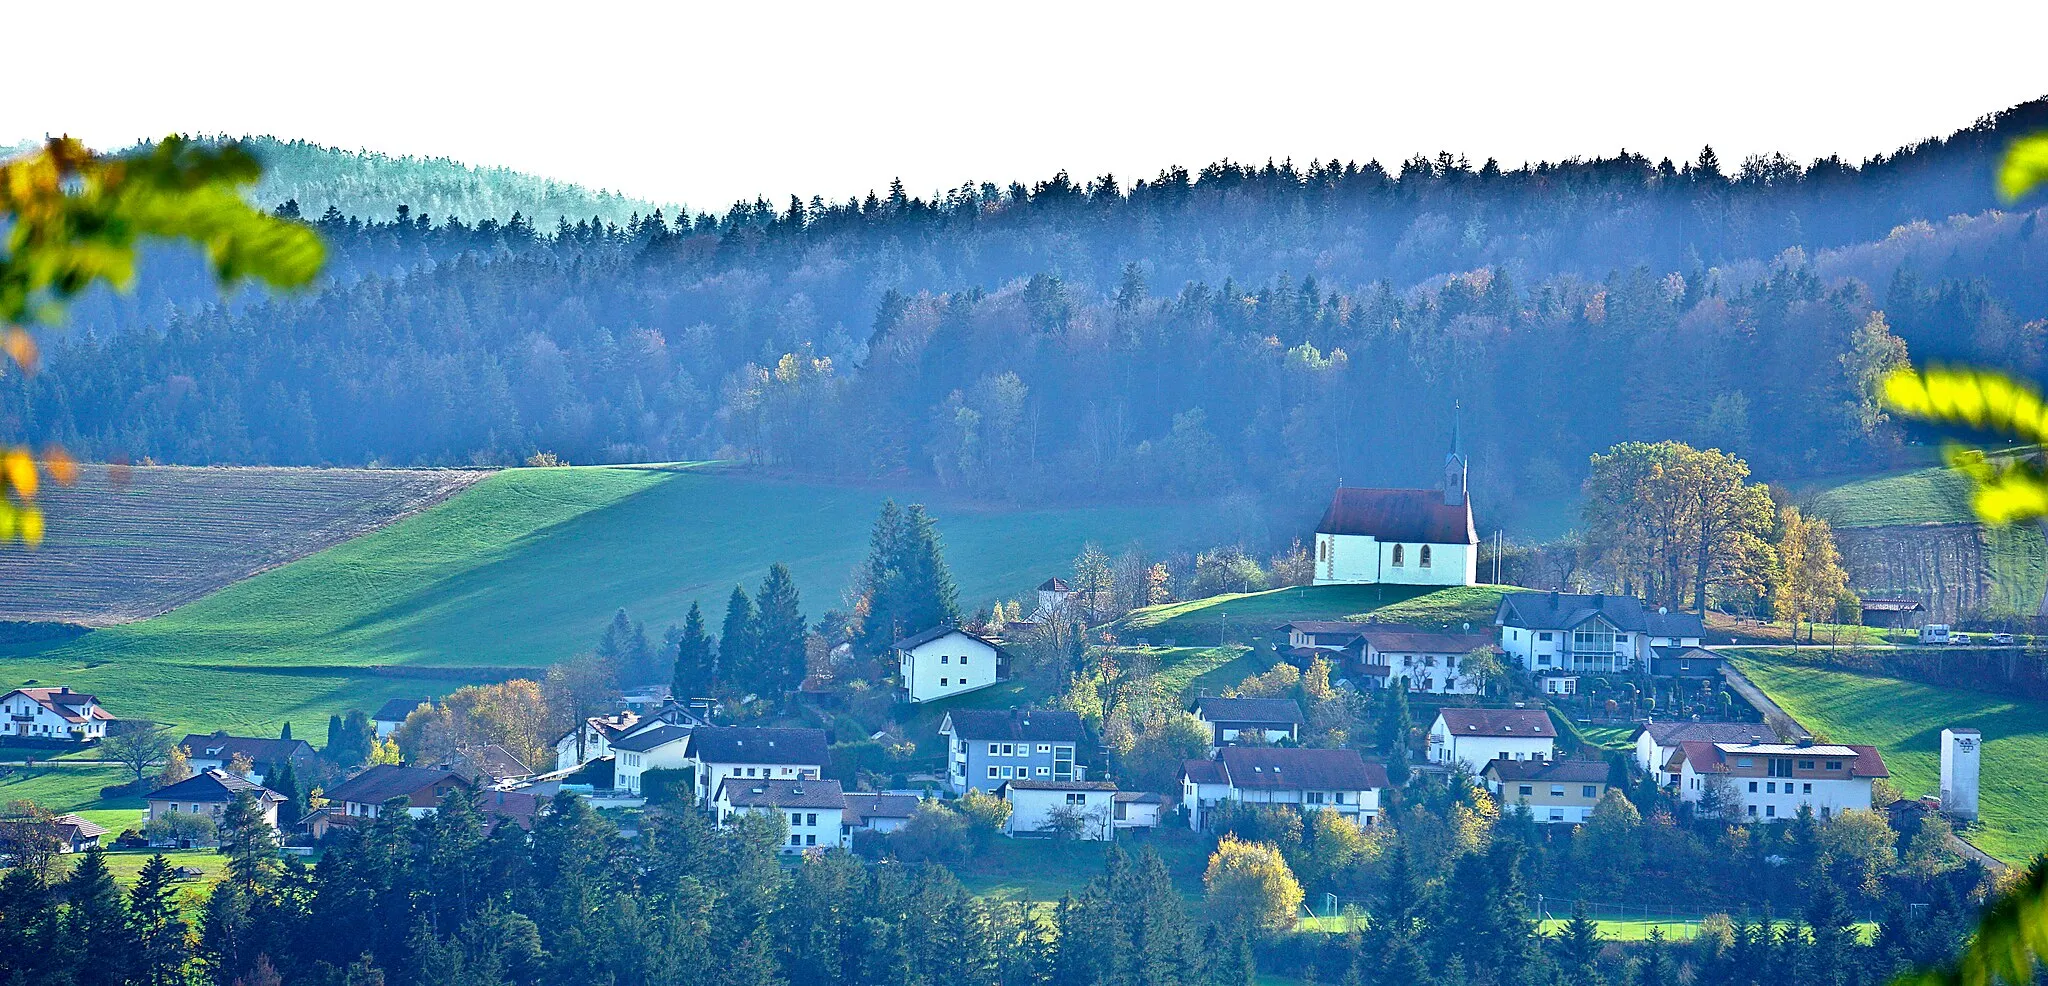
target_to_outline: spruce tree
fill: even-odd
[[[742,692],[763,687],[753,677],[758,636],[754,605],[742,586],[736,584],[729,599],[719,641],[716,679],[720,685]]]
[[[1378,720],[1376,724],[1376,744],[1385,762],[1390,783],[1397,787],[1405,784],[1410,772],[1408,756],[1408,738],[1413,726],[1407,698],[1407,679],[1402,677],[1391,680],[1381,699]]]
[[[1559,960],[1568,982],[1581,986],[1600,986],[1602,981],[1595,964],[1601,945],[1597,925],[1592,919],[1583,901],[1575,901],[1572,916],[1560,935],[1559,942],[1560,953]]]
[[[799,594],[792,576],[786,566],[779,563],[772,566],[759,591],[754,678],[771,691],[787,694],[795,692],[801,684],[807,670],[805,645],[806,621],[801,611]]]
[[[712,642],[706,632],[701,607],[693,600],[683,627],[675,635],[673,646],[674,661],[671,686],[673,696],[679,701],[692,697],[708,695],[712,686],[714,653]]]
[[[326,742],[323,748],[332,752],[340,742],[343,732],[343,718],[339,715],[331,715],[328,725]]]
[[[187,967],[192,959],[187,924],[178,905],[175,871],[162,854],[156,854],[144,865],[129,896],[129,918],[135,944],[133,982],[140,986],[182,986],[189,981]]]
[[[105,850],[93,845],[62,884],[62,893],[69,903],[63,924],[72,982],[79,986],[122,986],[128,975],[132,957],[127,933],[129,920],[127,904],[107,867]]]
[[[291,723],[288,721],[284,723],[280,733],[280,739],[286,741],[293,740]]]
[[[943,545],[934,523],[922,505],[912,504],[906,512],[902,554],[898,568],[903,580],[901,606],[904,616],[903,633],[914,633],[957,621],[959,616],[956,588],[943,557]]]
[[[871,532],[869,554],[860,571],[858,591],[867,603],[868,612],[855,633],[855,647],[865,654],[879,654],[887,650],[896,638],[896,614],[890,609],[894,604],[894,587],[898,581],[895,566],[900,555],[904,529],[902,512],[891,498],[884,501]]]
[[[228,869],[231,879],[252,895],[259,888],[270,884],[280,868],[275,828],[267,821],[261,805],[251,791],[238,791],[222,813],[219,850],[228,858]]]

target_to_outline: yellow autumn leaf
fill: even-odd
[[[2048,134],[2034,134],[2016,140],[2008,148],[1999,165],[1997,177],[1998,192],[2003,200],[2009,203],[2016,201],[2048,180]]]
[[[38,493],[38,477],[34,460],[26,449],[15,448],[7,451],[0,459],[0,475],[4,475],[6,484],[22,499],[32,498]]]

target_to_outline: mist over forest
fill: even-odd
[[[1483,526],[1490,505],[1568,496],[1585,476],[1587,456],[1622,440],[1675,438],[1739,453],[1765,478],[1790,481],[1897,465],[1912,456],[1907,436],[1877,408],[1871,383],[1900,360],[1975,359],[2039,378],[2048,354],[2048,251],[2032,210],[1998,211],[1991,164],[2011,136],[2048,126],[2048,103],[2034,102],[1872,161],[1659,160],[1626,154],[1508,168],[1448,152],[1396,162],[1220,162],[1148,176],[1069,176],[914,193],[897,185],[841,201],[796,197],[683,215],[506,171],[370,156],[355,171],[308,144],[263,140],[279,209],[318,227],[331,249],[323,285],[297,296],[216,299],[199,256],[157,250],[132,294],[90,296],[46,347],[42,373],[0,383],[0,411],[15,429],[95,458],[201,464],[512,464],[543,450],[575,463],[731,458],[785,473],[850,480],[907,479],[1004,502],[1235,497],[1284,518],[1315,514],[1333,484],[1433,485],[1458,402]]]

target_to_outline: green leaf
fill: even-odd
[[[1997,183],[2000,196],[2008,203],[2015,202],[2048,180],[2048,134],[2035,134],[2016,140],[2007,150],[1998,170]]]

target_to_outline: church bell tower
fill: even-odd
[[[1461,428],[1461,402],[1454,405],[1454,420],[1450,451],[1445,458],[1443,493],[1445,504],[1451,506],[1464,506],[1467,502],[1468,464],[1462,449]]]

